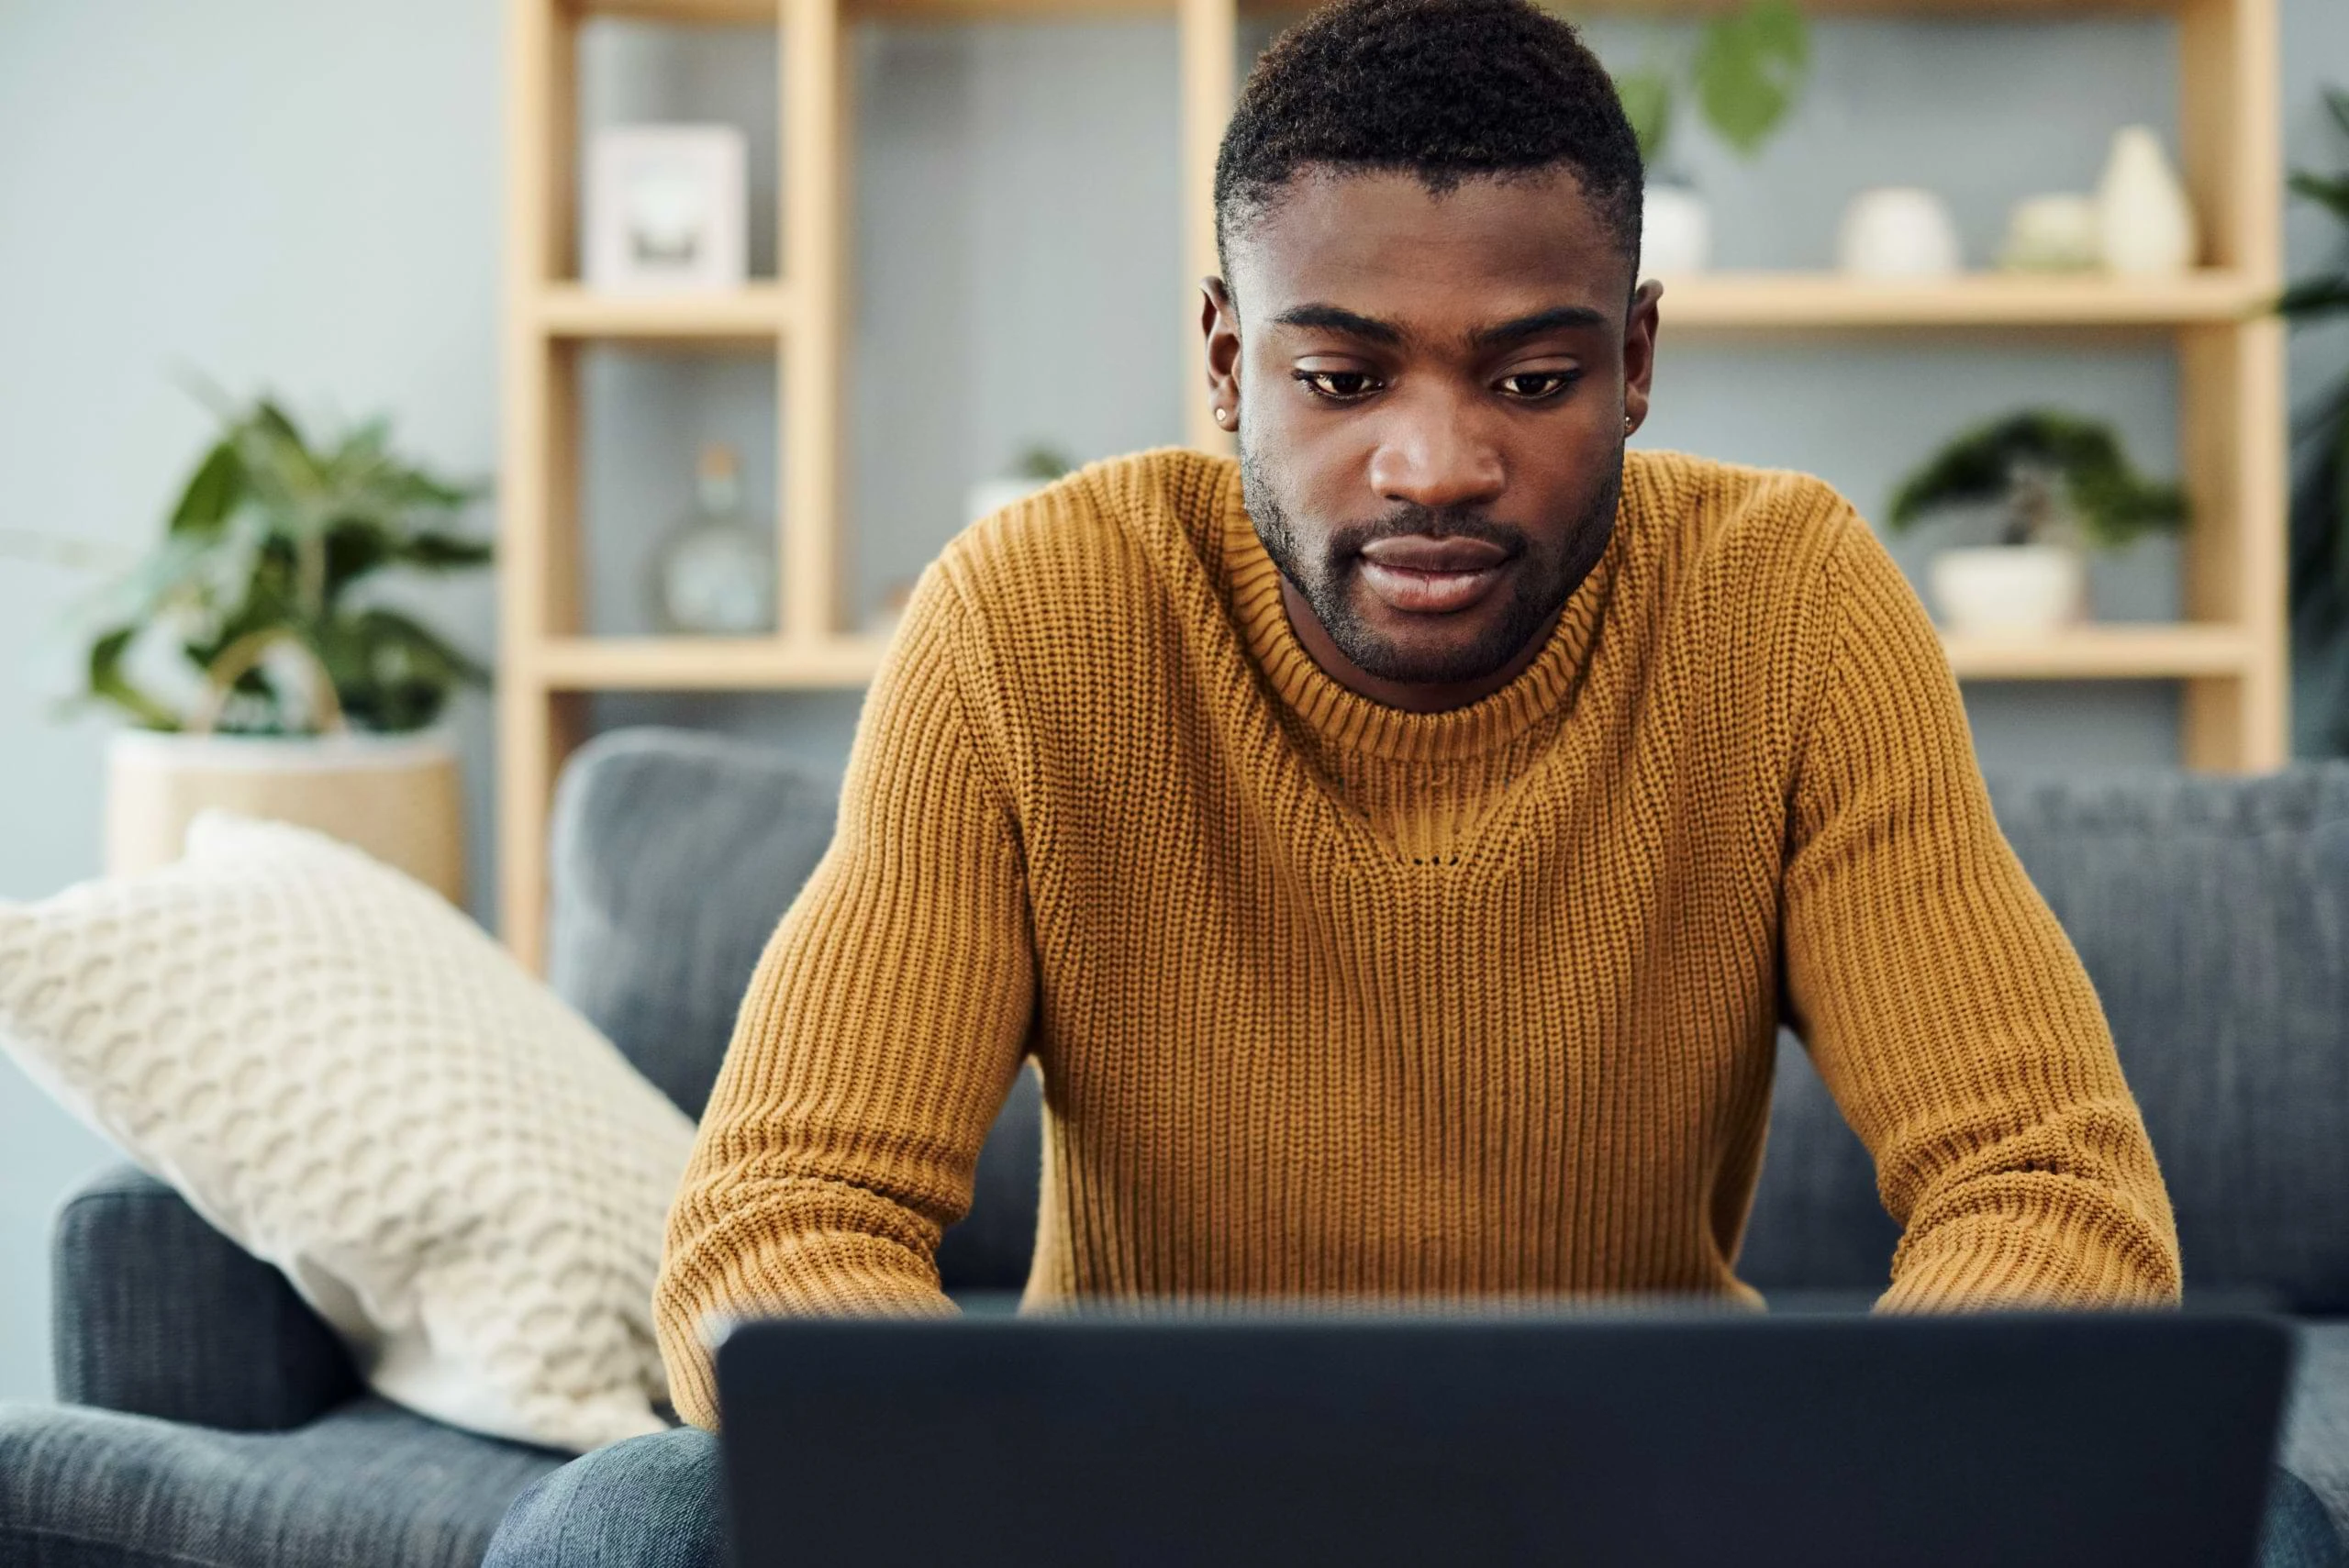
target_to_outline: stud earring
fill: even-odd
[[[1630,433],[1634,428],[1634,418],[1627,414],[1624,419],[1624,427],[1626,433]]]
[[[1214,417],[1219,425],[1230,425],[1232,417],[1230,411],[1226,408],[1219,407],[1214,410]]]

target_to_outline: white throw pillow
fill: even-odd
[[[139,876],[80,884],[36,905],[0,905],[0,1044],[58,1097],[186,1197],[207,1220],[286,1276],[352,1347],[366,1380],[385,1396],[451,1425],[576,1451],[660,1429],[665,1381],[649,1316],[666,1212],[690,1150],[692,1124],[609,1043],[438,895],[344,844],[294,827],[207,813],[192,825],[185,861]]]

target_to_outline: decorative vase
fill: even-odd
[[[2094,270],[2101,265],[2103,254],[2100,209],[2095,199],[2083,194],[2060,193],[2033,195],[2019,201],[2010,211],[2006,239],[1998,261],[2005,270],[2019,272],[2075,272]]]
[[[460,773],[457,753],[448,734],[435,730],[408,735],[377,736],[342,732],[313,737],[266,737],[144,731],[119,731],[108,744],[105,864],[109,874],[128,874],[179,859],[187,826],[199,811],[215,808],[308,827],[342,840],[462,904],[465,879]]]
[[[2127,126],[2116,132],[2097,195],[2103,262],[2114,273],[2140,276],[2171,275],[2192,267],[2198,248],[2192,206],[2154,130],[2143,126]]]
[[[1642,273],[1665,277],[1703,272],[1709,261],[1711,233],[1709,208],[1704,198],[1690,186],[1676,183],[1660,183],[1647,186],[1643,198],[1641,265]]]
[[[1963,266],[1963,253],[1954,219],[1943,199],[1931,191],[1913,187],[1882,187],[1862,191],[1849,202],[1839,228],[1838,253],[1840,270],[1851,275],[1887,279],[1930,279],[1955,274]]]
[[[2080,550],[2065,546],[2042,544],[1958,549],[1940,552],[1929,563],[1929,585],[1935,608],[1946,628],[1954,633],[2011,636],[2050,633],[2081,620],[2086,608],[2086,564]]]

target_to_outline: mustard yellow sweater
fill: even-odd
[[[967,1206],[978,1147],[1024,1058],[1041,1065],[1047,1101],[1041,1223],[1029,1298],[1687,1292],[1753,1297],[1732,1271],[1763,1151],[1776,1025],[1787,1018],[1876,1162],[1883,1202],[1906,1229],[1884,1304],[2162,1302],[2178,1288],[2175,1228],[2154,1156],[2087,977],[1993,823],[1954,685],[1927,617],[1862,519],[1820,481],[1658,453],[1631,457],[1613,543],[1525,674],[1470,708],[1416,716],[1361,699],[1323,674],[1295,639],[1230,462],[1168,450],[1097,465],[963,534],[925,575],[864,710],[830,850],[776,930],[754,977],[671,1221],[657,1318],[679,1410],[714,1426],[717,1407],[700,1325],[713,1313],[942,1309],[932,1248]]]

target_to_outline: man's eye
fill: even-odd
[[[1376,378],[1368,373],[1354,371],[1301,371],[1295,372],[1295,378],[1316,395],[1335,402],[1349,402],[1360,399],[1377,389]]]
[[[1498,384],[1506,395],[1521,401],[1542,401],[1556,395],[1570,386],[1576,378],[1575,373],[1561,371],[1518,373],[1503,378]]]

